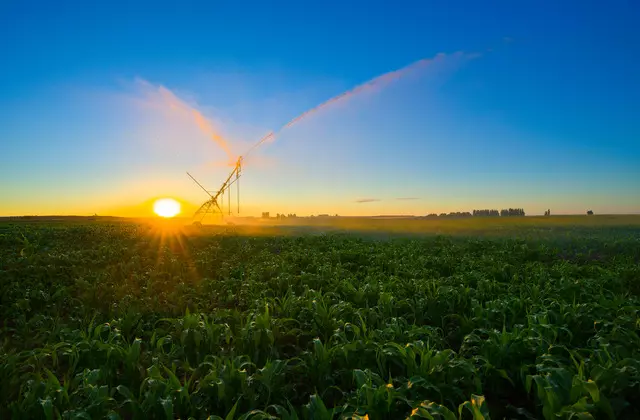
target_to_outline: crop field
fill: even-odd
[[[123,222],[0,222],[0,418],[21,419],[341,419],[491,419],[640,419],[640,224],[637,219],[583,218],[516,218],[505,226],[493,221],[377,222],[356,221],[328,228],[318,221],[307,229],[294,226],[211,228],[196,229]]]

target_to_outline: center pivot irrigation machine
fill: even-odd
[[[272,141],[281,131],[290,127],[306,118],[306,117],[327,106],[369,89],[376,85],[386,83],[401,76],[410,70],[424,66],[434,60],[422,59],[398,70],[383,74],[336,96],[307,111],[304,112],[283,126],[276,132],[271,132],[264,137],[255,144],[244,154],[238,159],[233,170],[227,179],[215,194],[205,189],[194,177],[187,173],[193,181],[205,191],[210,198],[198,209],[194,215],[194,223],[200,224],[206,215],[219,213],[223,218],[223,212],[222,207],[223,201],[222,197],[226,190],[229,194],[229,214],[231,214],[230,193],[230,186],[234,183],[239,184],[238,180],[241,174],[241,169],[242,159],[246,159],[250,152],[265,142]],[[238,214],[239,212],[239,185],[238,187]],[[442,59],[438,55],[435,59]]]
[[[210,197],[199,208],[193,215],[194,224],[200,225],[206,216],[219,214],[221,218],[225,218],[223,209],[224,203],[224,194],[227,193],[228,201],[228,214],[231,215],[231,187],[235,182],[237,189],[237,213],[240,213],[240,198],[239,179],[241,175],[242,163],[242,157],[239,157],[235,163],[234,168],[218,190],[214,192],[208,190],[190,174],[187,171],[187,175]]]
[[[240,196],[239,179],[242,174],[242,167],[243,161],[251,152],[262,144],[273,139],[275,135],[273,132],[270,132],[256,143],[245,153],[238,157],[230,174],[217,191],[209,191],[188,172],[187,174],[209,197],[193,215],[193,223],[196,225],[201,225],[206,216],[219,214],[221,219],[225,218],[223,209],[224,201],[224,194],[227,193],[228,199],[228,215],[231,215],[231,187],[235,182],[237,190],[237,212],[239,215],[240,209]]]

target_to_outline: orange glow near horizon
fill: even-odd
[[[179,202],[171,198],[163,198],[155,201],[153,205],[153,209],[156,214],[161,217],[166,218],[171,218],[179,214],[181,210],[181,206]]]

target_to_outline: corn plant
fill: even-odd
[[[460,219],[448,227],[447,234],[402,236],[398,225],[384,221],[378,226],[395,234],[343,231],[314,235],[249,230],[238,226],[228,231],[209,227],[172,234],[142,223],[0,223],[0,418],[23,419],[315,419],[477,419],[640,418],[640,230],[635,226],[571,226],[510,225],[497,233]],[[354,220],[352,227],[367,228]]]

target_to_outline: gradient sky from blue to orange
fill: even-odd
[[[583,213],[588,207],[598,213],[640,213],[640,59],[640,37],[635,26],[640,13],[640,3],[632,1],[585,1],[389,2],[182,2],[167,6],[160,2],[108,2],[92,5],[81,2],[2,2],[0,12],[0,214],[127,214],[148,212],[150,198],[170,195],[195,204],[205,197],[183,172],[189,170],[213,190],[226,174],[225,155],[195,124],[157,99],[160,85],[205,115],[228,140],[233,153],[242,153],[251,143],[308,109],[375,76],[442,53],[447,54],[440,60],[383,87],[356,96],[314,114],[255,151],[247,163],[241,184],[243,214],[275,213],[414,214],[482,208],[523,207],[530,213]]]

